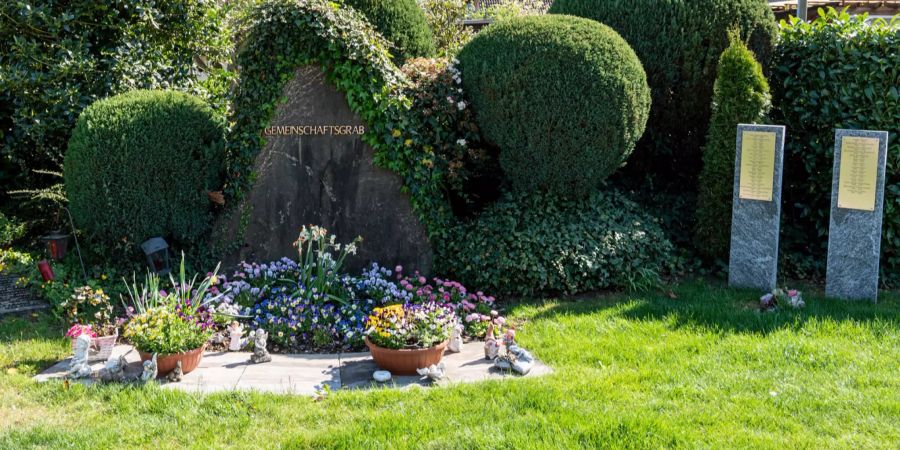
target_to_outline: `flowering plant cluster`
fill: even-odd
[[[98,337],[97,333],[93,330],[91,325],[87,325],[75,324],[66,332],[65,336],[68,338],[74,339],[84,334],[88,335],[92,338]]]
[[[412,106],[409,111],[414,120],[421,124],[420,131],[425,143],[422,150],[435,156],[429,163],[438,165],[447,172],[446,182],[451,191],[463,197],[466,190],[467,182],[488,170],[495,159],[482,143],[474,112],[468,103],[462,85],[461,73],[456,66],[458,60],[416,58],[409,60],[401,69],[410,81],[406,94],[412,101]]]
[[[794,309],[799,309],[805,306],[802,294],[799,290],[784,288],[777,288],[770,292],[760,297],[760,308],[764,311],[775,311],[779,305],[788,305]]]
[[[367,320],[376,308],[394,305],[415,305],[436,304],[454,313],[454,319],[465,313],[470,316],[464,327],[469,336],[483,337],[488,324],[492,322],[499,326],[504,322],[494,308],[494,299],[480,292],[471,293],[459,282],[435,278],[430,281],[417,272],[405,276],[401,266],[390,269],[374,263],[357,276],[346,275],[339,270],[345,254],[335,252],[355,250],[355,244],[339,246],[324,228],[304,228],[306,234],[301,236],[301,257],[307,256],[299,263],[286,259],[264,264],[243,263],[229,279],[218,277],[220,283],[209,290],[207,308],[214,315],[222,314],[244,320],[253,330],[261,328],[268,332],[270,342],[285,349],[314,350],[334,350],[361,347],[368,327]],[[432,342],[425,332],[418,334],[423,342]],[[320,272],[321,267],[331,268]]]
[[[408,348],[429,348],[444,342],[449,339],[458,320],[452,307],[431,301],[421,304],[406,303],[375,308],[366,323],[367,329],[366,333],[369,340],[374,344],[380,347],[395,349]]]
[[[75,289],[73,294],[59,305],[66,317],[69,323],[85,325],[95,325],[97,330],[101,330],[108,329],[113,320],[113,306],[108,295],[101,289],[95,289],[90,286],[83,286]]]
[[[125,305],[129,318],[123,334],[138,350],[148,353],[170,354],[181,353],[199,348],[205,344],[212,334],[214,325],[212,313],[207,304],[221,301],[221,295],[211,295],[211,289],[218,283],[217,270],[198,282],[197,275],[189,281],[186,276],[184,257],[182,257],[178,280],[171,276],[169,290],[161,289],[159,276],[150,273],[142,285],[135,283],[127,287],[131,305]]]

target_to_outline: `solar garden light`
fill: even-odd
[[[148,265],[153,272],[158,275],[164,275],[170,273],[171,270],[169,256],[169,246],[163,238],[159,237],[153,237],[141,244],[141,248],[147,258]]]

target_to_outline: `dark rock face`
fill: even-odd
[[[425,230],[413,212],[407,195],[400,192],[402,182],[398,175],[373,165],[373,149],[364,143],[358,133],[365,124],[351,111],[344,95],[328,83],[319,67],[306,66],[297,70],[295,78],[285,86],[286,103],[279,106],[266,133],[267,143],[256,159],[256,181],[243,206],[249,209],[249,222],[243,236],[244,244],[237,253],[229,256],[225,262],[233,264],[241,260],[263,262],[286,256],[296,258],[297,251],[293,244],[302,225],[321,225],[336,235],[338,242],[347,243],[357,236],[364,237],[356,256],[348,256],[344,266],[353,272],[375,261],[389,267],[399,264],[427,273],[431,270],[432,253]],[[235,236],[240,217],[231,217],[228,227]]]

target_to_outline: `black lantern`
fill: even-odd
[[[48,251],[52,259],[58,261],[62,260],[66,256],[67,251],[69,236],[57,230],[58,231],[53,231],[48,235],[40,237],[40,240],[46,243]]]
[[[153,237],[140,245],[147,258],[148,265],[153,272],[159,275],[164,275],[170,273],[170,263],[169,258],[168,245],[164,239],[160,237]]]

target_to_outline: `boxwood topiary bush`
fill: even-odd
[[[391,52],[400,65],[407,58],[432,56],[436,51],[432,33],[424,10],[417,4],[416,0],[344,0],[347,5],[364,15],[379,33],[396,46]]]
[[[672,245],[663,233],[656,220],[641,211],[640,207],[615,191],[596,191],[583,199],[568,199],[546,194],[508,194],[472,222],[458,226],[452,232],[436,261],[444,270],[457,276],[462,282],[501,294],[528,295],[543,293],[573,293],[610,288],[640,289],[655,286],[661,276],[676,267]]]
[[[879,21],[869,26],[863,16],[851,16],[830,9],[813,23],[794,21],[790,24],[784,23],[775,56],[772,82],[775,123],[787,125],[788,135],[785,151],[785,167],[782,254],[786,259],[784,266],[790,276],[805,277],[824,275],[830,210],[835,128],[889,131],[889,136],[882,233],[881,282],[888,286],[900,286],[900,84],[900,27]]]
[[[134,251],[143,240],[155,236],[163,236],[173,244],[192,249],[211,228],[211,211],[208,191],[221,189],[223,176],[224,124],[202,100],[191,95],[169,91],[137,90],[95,102],[82,112],[76,124],[65,156],[64,177],[72,215],[77,225],[88,234],[93,250],[110,257],[119,256],[116,251]]]
[[[730,245],[733,180],[735,165],[736,126],[740,123],[761,123],[770,109],[769,86],[760,66],[753,54],[737,36],[732,36],[732,43],[721,55],[714,89],[713,112],[707,142],[703,150],[703,166],[699,181],[699,190],[695,236],[696,247],[700,253],[710,259],[720,258],[727,259]]]
[[[628,172],[643,177],[648,172],[662,175],[665,180],[694,180],[700,169],[700,151],[709,124],[711,97],[719,56],[729,44],[726,30],[737,26],[742,37],[764,65],[770,58],[777,30],[773,14],[764,0],[556,0],[550,9],[550,13],[569,14],[594,19],[615,29],[634,49],[644,66],[653,94],[653,108],[648,125],[648,132],[629,164],[635,169]]]
[[[464,86],[472,99],[484,138],[500,148],[500,163],[514,188],[523,191],[542,190],[586,194],[597,188],[605,178],[621,165],[643,133],[650,107],[650,93],[642,66],[629,45],[612,29],[595,21],[569,16],[553,15],[524,17],[501,21],[488,27],[463,48],[458,57]]]

